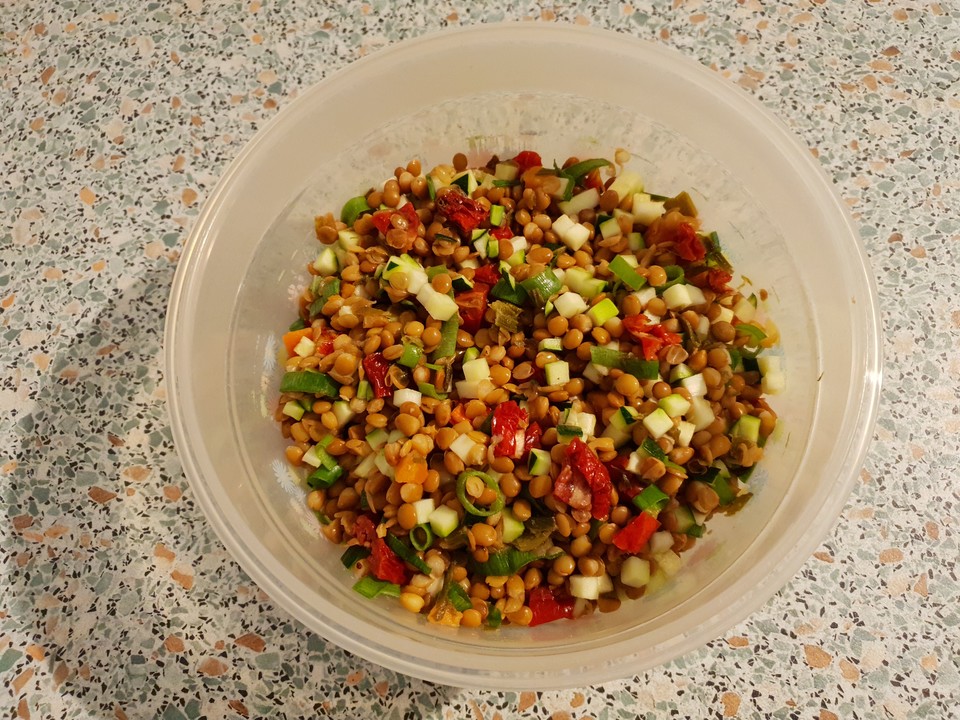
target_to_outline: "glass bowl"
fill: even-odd
[[[876,417],[881,370],[877,300],[869,268],[845,209],[812,157],[766,110],[719,76],[674,52],[618,34],[576,27],[527,23],[475,27],[435,34],[398,44],[355,63],[303,93],[259,133],[232,163],[207,201],[187,243],[172,289],[165,332],[171,418],[176,445],[197,502],[234,558],[273,600],[315,633],[371,661],[406,674],[450,685],[506,689],[571,687],[631,675],[680,655],[718,636],[759,607],[787,582],[831,529],[859,472]],[[750,485],[753,497],[737,515],[715,517],[670,584],[650,597],[626,603],[616,612],[538,626],[491,631],[434,627],[390,600],[361,601],[339,561],[340,551],[325,541],[283,456],[284,443],[272,418],[281,368],[276,364],[279,336],[295,315],[294,295],[306,281],[305,264],[317,253],[311,225],[314,214],[332,211],[415,156],[428,168],[462,150],[474,161],[533,148],[546,158],[612,156],[616,148],[627,148],[649,187],[667,195],[689,189],[707,226],[718,231],[734,267],[770,292],[770,311],[781,331],[787,390],[771,399],[782,423]]]

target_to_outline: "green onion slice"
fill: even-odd
[[[601,366],[620,369],[642,380],[659,379],[659,360],[644,360],[636,357],[632,354],[595,345],[591,347],[591,362]]]
[[[502,277],[493,287],[490,291],[490,296],[496,299],[505,301],[519,306],[523,304],[528,297],[527,293],[521,284],[511,285],[506,278]]]
[[[537,553],[522,551],[509,547],[501,551],[490,553],[487,562],[474,562],[472,566],[475,573],[484,576],[507,576],[515,574],[526,565],[543,557]]]
[[[448,268],[444,265],[436,265],[425,268],[428,279],[432,280],[436,276],[444,274],[449,274]],[[435,238],[445,239],[451,242],[457,242],[452,238],[437,235]]]
[[[370,555],[370,549],[362,545],[354,545],[347,548],[340,558],[342,564],[347,568],[353,567],[356,563]]]
[[[487,619],[487,624],[489,628],[496,629],[502,625],[502,615],[499,609],[492,604],[490,604]]]
[[[366,598],[371,599],[382,595],[390,597],[400,597],[400,586],[396,584],[384,581],[378,580],[371,576],[365,576],[353,585],[353,589]]]
[[[280,386],[280,393],[297,392],[309,393],[323,397],[338,398],[340,391],[340,386],[328,374],[312,371],[292,371],[284,374]]]
[[[437,390],[434,384],[427,382],[417,382],[418,389],[421,394],[425,396],[440,400],[446,399],[446,394],[440,393]]]
[[[441,326],[441,341],[433,352],[431,359],[435,362],[441,358],[453,356],[456,351],[456,342],[459,329],[459,317],[455,313],[451,318],[443,322]]]
[[[659,378],[659,361],[655,360],[645,360],[634,357],[628,357],[624,362],[622,368],[625,372],[636,377],[641,380],[655,380]]]
[[[450,602],[457,611],[462,612],[472,607],[472,603],[466,592],[460,584],[455,582],[450,582],[447,591],[447,596]]]
[[[717,231],[712,231],[705,242],[706,250],[705,264],[709,267],[718,267],[726,271],[731,271],[732,267],[729,261],[722,252],[721,243]]]
[[[609,269],[617,279],[633,290],[638,290],[646,284],[646,279],[619,254],[609,263]]]
[[[363,400],[369,400],[373,399],[372,386],[368,380],[364,379],[359,382],[357,388],[356,397]]]
[[[314,470],[307,479],[307,485],[312,489],[326,489],[330,487],[342,476],[344,471],[341,466],[337,465],[333,468],[324,465]],[[323,452],[327,454],[321,450],[317,453]]]
[[[611,368],[622,368],[623,361],[628,354],[617,350],[596,345],[590,347],[591,357],[591,361],[596,365]]]
[[[371,211],[365,196],[357,196],[347,201],[342,208],[340,218],[348,227],[352,227],[355,221],[363,214]]]
[[[341,290],[341,283],[340,278],[335,277],[325,279],[322,288],[320,298],[325,302],[335,295],[339,294]]]
[[[511,333],[517,332],[519,328],[519,320],[522,310],[516,305],[504,301],[496,300],[489,305],[495,312],[494,326],[495,325]]]
[[[543,307],[552,295],[560,292],[562,285],[559,279],[552,270],[548,268],[534,277],[526,279],[520,283],[536,305]]]
[[[669,502],[670,498],[655,485],[651,484],[640,493],[633,498],[634,505],[642,511],[647,512],[655,517],[664,509]]]
[[[640,450],[645,454],[661,461],[666,461],[667,457],[656,441],[649,437],[646,437],[640,447]]]
[[[304,329],[306,326],[306,324],[302,318],[298,318],[289,326],[288,331],[294,331]]]
[[[458,476],[456,484],[456,493],[459,500],[466,511],[472,515],[480,517],[488,517],[502,510],[505,504],[505,498],[496,480],[487,474],[480,471],[471,469],[465,471]],[[494,490],[497,496],[493,503],[487,508],[477,507],[468,496],[466,492],[466,484],[468,479],[473,476],[480,478],[488,488]]]
[[[397,536],[391,533],[387,533],[385,539],[388,545],[397,555],[402,560],[413,566],[422,573],[428,575],[432,574],[432,569],[417,555],[415,551],[408,546]]]
[[[411,544],[417,551],[426,551],[432,544],[434,536],[431,526],[427,523],[422,523],[411,529],[409,533]]]
[[[612,166],[608,160],[601,158],[595,158],[581,161],[563,169],[562,173],[570,177],[575,180],[578,180],[594,170],[606,166]]]
[[[751,324],[742,323],[734,326],[738,334],[748,336],[751,340],[751,344],[756,346],[768,336],[758,327]]]
[[[727,479],[721,474],[717,468],[711,466],[704,475],[696,478],[697,481],[703,482],[712,488],[717,494],[721,505],[727,505],[733,502],[736,498],[737,494],[730,485]]]
[[[423,355],[423,347],[416,343],[411,341],[405,341],[403,347],[403,351],[398,361],[398,363],[407,367],[412,368],[416,367]]]

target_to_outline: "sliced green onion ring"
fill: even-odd
[[[431,526],[427,523],[423,523],[416,526],[409,531],[409,536],[411,544],[417,551],[425,551],[433,544],[434,535]]]
[[[502,510],[505,504],[505,498],[497,481],[487,474],[477,470],[472,469],[465,471],[458,476],[456,484],[456,494],[462,506],[469,514],[480,517],[488,517]],[[471,476],[479,477],[487,487],[495,491],[497,498],[488,508],[478,508],[466,494],[466,483]]]

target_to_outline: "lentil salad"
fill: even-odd
[[[505,162],[496,157],[472,169],[462,153],[424,174],[417,159],[396,170],[392,179],[314,221],[321,251],[307,267],[313,278],[299,299],[299,318],[283,337],[287,357],[276,414],[292,465],[307,469],[307,504],[321,520],[324,537],[345,547],[341,560],[357,577],[355,589],[366,597],[388,596],[434,623],[466,627],[537,624],[611,610],[661,585],[681,568],[680,554],[695,544],[711,514],[737,509],[750,496],[744,487],[778,418],[764,397],[783,389],[779,357],[761,352],[777,344],[777,328],[757,307],[757,296],[732,285],[734,276],[716,234],[704,231],[690,195],[660,196],[646,192],[639,175],[623,168],[627,154],[545,165],[537,153],[526,150]]]

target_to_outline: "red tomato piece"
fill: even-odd
[[[732,279],[732,274],[722,269],[714,268],[707,271],[707,285],[713,290],[718,293],[725,293],[728,289],[728,284]]]
[[[680,223],[676,228],[674,238],[674,250],[679,257],[690,262],[698,262],[704,259],[706,255],[706,250],[703,243],[692,226],[688,223]]]
[[[370,567],[373,575],[383,581],[395,583],[402,586],[408,583],[409,575],[406,566],[382,538],[376,537],[371,544]]]
[[[528,626],[534,626],[564,618],[569,619],[573,617],[574,601],[573,597],[560,597],[554,590],[547,586],[541,585],[530,591],[528,604],[532,613],[532,619]]]
[[[660,526],[659,521],[647,512],[642,512],[613,536],[613,544],[624,552],[632,554],[640,552]]]
[[[525,431],[524,446],[524,451],[521,459],[525,458],[533,448],[541,448],[541,440],[543,432],[538,423],[534,422],[529,425]]]
[[[334,346],[333,344],[338,334],[332,330],[326,329],[321,334],[320,341],[317,346],[321,354],[326,355],[333,352]]]
[[[623,326],[641,345],[643,355],[646,360],[652,360],[657,359],[657,354],[663,346],[668,345],[679,344],[683,338],[678,334],[667,331],[661,324],[648,325],[646,316],[641,315],[626,316],[622,321]]]
[[[391,210],[382,210],[374,213],[371,217],[373,224],[381,233],[385,234],[391,228],[390,218],[393,213]]]
[[[496,406],[491,421],[491,438],[501,438],[494,447],[494,457],[502,457],[519,458],[518,449],[522,452],[523,448],[518,448],[516,440],[517,431],[521,430],[521,425],[527,421],[527,412],[519,407],[515,401],[509,401]]]
[[[390,366],[390,362],[386,360],[382,353],[375,353],[365,357],[362,362],[366,377],[370,383],[374,393],[375,397],[380,398],[389,397],[392,392],[386,380],[386,376]]]
[[[514,235],[513,231],[508,227],[505,226],[492,229],[489,232],[490,235],[498,239],[511,239]]]
[[[463,235],[468,235],[484,221],[489,215],[489,211],[477,202],[457,190],[450,190],[438,196],[435,202],[438,211],[457,225]]]
[[[455,294],[455,300],[458,306],[461,320],[461,328],[470,333],[476,333],[481,327],[488,305],[487,295],[490,287],[483,284],[478,284],[471,290],[465,291]]]
[[[370,544],[376,537],[375,525],[371,517],[367,515],[360,515],[355,522],[354,527],[354,536],[361,544],[366,545]]]
[[[603,519],[608,516],[611,508],[611,497],[612,485],[608,471],[593,451],[579,438],[574,438],[571,442],[566,455],[568,462],[588,481],[592,496],[591,513],[594,519]]]
[[[521,151],[514,159],[519,168],[519,172],[521,175],[527,170],[532,167],[542,167],[543,163],[540,155],[533,151]]]
[[[500,279],[500,272],[497,266],[491,264],[487,264],[477,269],[474,274],[474,280],[491,286],[495,285]]]

